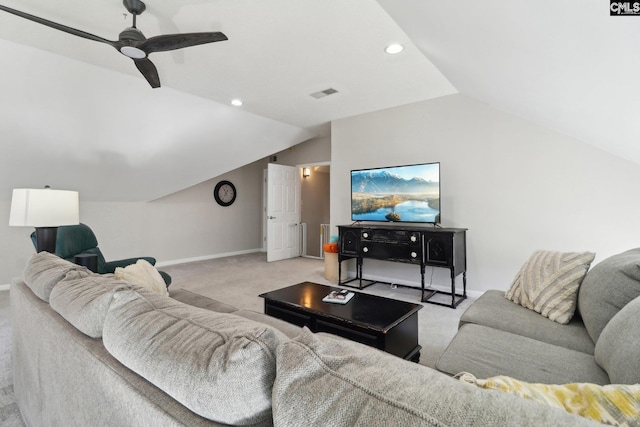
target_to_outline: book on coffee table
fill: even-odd
[[[340,304],[345,304],[349,302],[353,297],[355,293],[345,290],[336,290],[331,292],[321,300],[324,302]]]

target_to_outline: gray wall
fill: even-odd
[[[443,226],[467,228],[468,287],[476,293],[489,289],[507,289],[520,267],[534,250],[596,251],[596,262],[615,253],[639,246],[640,230],[637,214],[640,209],[637,186],[640,181],[640,166],[576,140],[537,126],[461,95],[452,95],[433,100],[339,120],[332,124],[331,222],[333,226],[350,223],[350,170],[355,169],[439,161],[441,165],[442,215]],[[365,275],[413,285],[419,284],[419,268],[387,262],[366,261]],[[440,286],[448,284],[448,270],[434,269],[433,285]],[[427,270],[427,282],[432,272]]]
[[[191,261],[258,251],[262,249],[262,207],[263,172],[269,159],[263,159],[223,175],[151,202],[85,202],[80,193],[80,221],[91,226],[97,236],[100,247],[108,260],[146,255],[156,257],[160,265]],[[13,277],[19,277],[28,260],[35,252],[28,236],[34,229],[26,227],[9,227],[10,200],[0,202],[0,286],[8,284]],[[330,154],[330,141],[327,137],[308,141],[278,154],[280,160],[293,164],[328,161]],[[238,195],[235,203],[228,207],[220,207],[213,198],[213,190],[217,182],[223,179],[229,180],[236,186]]]

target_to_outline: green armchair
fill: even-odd
[[[57,255],[69,261],[74,262],[74,256],[82,254],[93,254],[97,255],[97,273],[103,274],[110,273],[114,273],[116,267],[125,267],[129,265],[134,264],[140,259],[144,259],[152,265],[155,265],[156,261],[154,257],[139,257],[107,262],[98,246],[97,238],[89,226],[82,224],[67,226],[62,226],[58,228],[55,251]],[[171,282],[171,276],[164,272],[160,271],[162,277],[168,287]],[[35,232],[31,234],[31,240],[37,249]]]

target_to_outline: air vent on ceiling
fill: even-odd
[[[319,99],[339,92],[335,89],[333,88],[329,88],[324,90],[310,94],[313,98]]]

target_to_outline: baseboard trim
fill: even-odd
[[[5,285],[0,285],[0,291],[6,291],[10,290],[10,284],[3,284]]]
[[[262,252],[262,248],[253,249],[210,255],[196,257],[173,260],[167,261],[163,261],[156,263],[156,267],[161,267],[194,262],[210,260],[214,259],[240,255],[249,254],[258,252]]]

